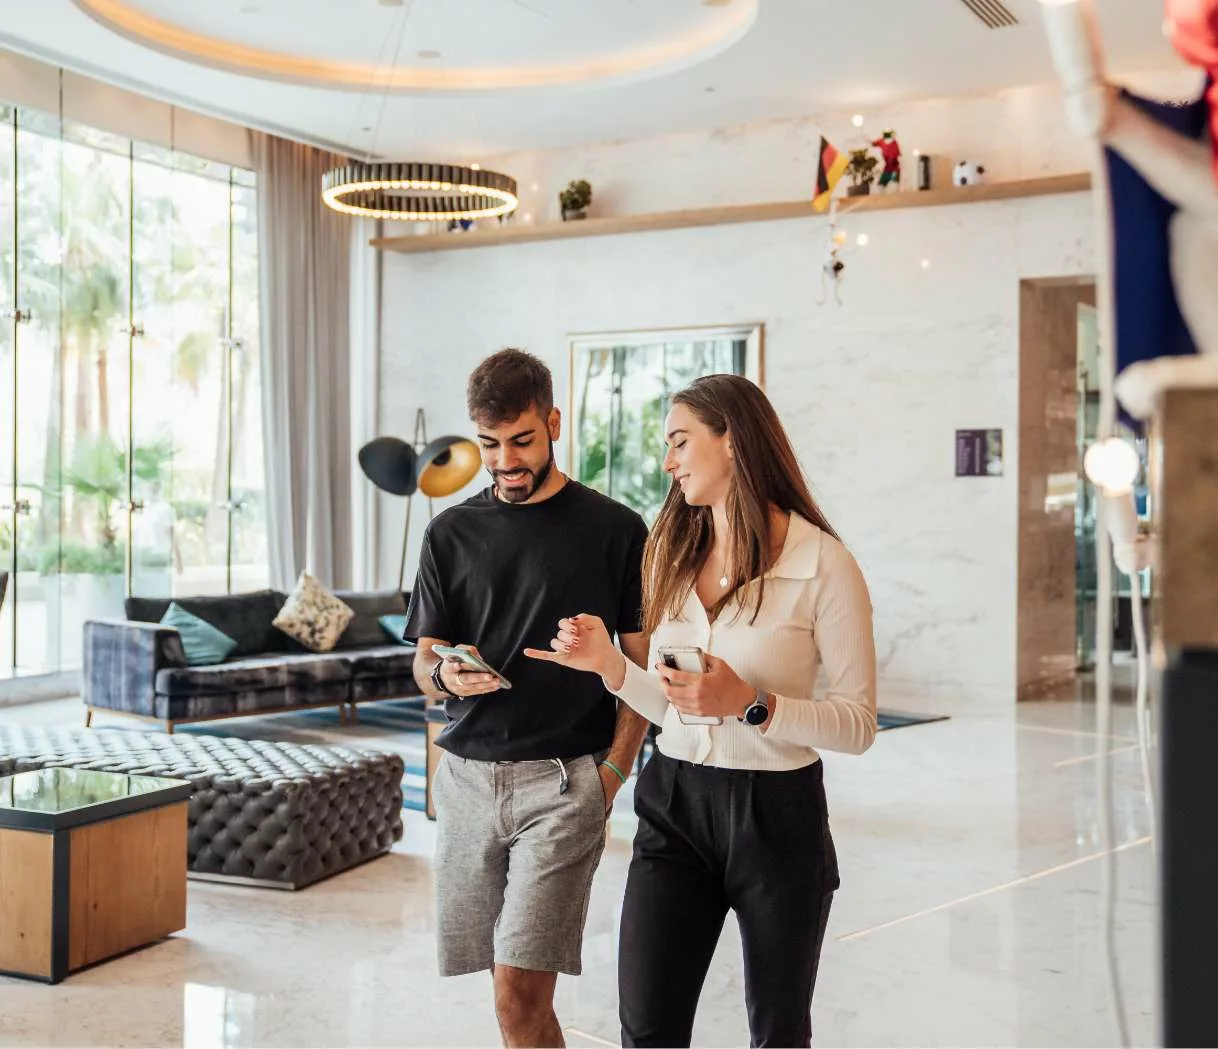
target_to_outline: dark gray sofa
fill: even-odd
[[[357,703],[420,694],[412,674],[414,647],[393,642],[378,622],[379,615],[405,613],[407,596],[398,591],[368,592],[337,591],[337,595],[356,612],[334,651],[320,654],[308,651],[271,624],[287,596],[271,589],[251,593],[174,599],[183,608],[217,627],[238,643],[229,659],[218,665],[188,667],[178,631],[158,624],[170,604],[167,598],[128,597],[125,620],[96,620],[85,623],[82,685],[88,725],[95,709],[115,711],[160,722],[169,733],[178,724],[336,705],[345,718],[348,707],[354,717]]]
[[[195,790],[188,806],[188,867],[189,877],[297,889],[387,852],[403,836],[402,801],[403,758],[396,754],[329,747],[138,731],[92,731],[0,725],[0,776],[51,766],[167,777],[189,781]]]

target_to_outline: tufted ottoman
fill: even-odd
[[[188,806],[189,877],[297,889],[386,852],[402,835],[402,780],[405,766],[400,755],[321,746],[134,731],[0,728],[0,776],[51,765],[173,777],[190,781],[195,790]]]

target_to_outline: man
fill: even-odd
[[[437,741],[446,752],[432,785],[438,820],[436,867],[439,962],[443,976],[492,970],[497,1018],[507,1046],[562,1046],[564,1039],[552,1006],[558,972],[579,975],[583,932],[592,878],[604,848],[606,815],[639,750],[647,722],[612,697],[594,675],[570,676],[558,666],[524,657],[524,648],[548,647],[558,623],[573,608],[588,609],[613,626],[625,655],[645,666],[648,640],[641,632],[641,563],[647,528],[638,514],[574,481],[555,469],[553,447],[562,430],[549,371],[541,361],[519,350],[505,350],[485,360],[468,380],[468,406],[492,486],[434,519],[425,535],[405,634],[418,643],[413,675],[427,696],[445,699],[449,723]],[[453,645],[475,651],[511,683],[503,689],[494,677],[433,653],[435,645]]]

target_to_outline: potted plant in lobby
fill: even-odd
[[[592,200],[592,188],[586,180],[575,180],[570,183],[566,189],[559,193],[559,197],[563,221],[584,219],[587,215],[587,210]]]
[[[869,195],[871,185],[875,178],[875,170],[879,164],[878,159],[866,148],[849,150],[849,159],[846,170],[851,180],[851,184],[847,189],[847,196],[856,196]]]

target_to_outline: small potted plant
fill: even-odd
[[[570,183],[567,188],[559,193],[559,198],[563,221],[576,220],[581,220],[587,217],[587,210],[592,200],[592,188],[586,180],[575,180]]]
[[[856,196],[869,195],[871,185],[875,178],[875,170],[879,164],[878,159],[870,153],[867,148],[849,150],[849,159],[846,170],[852,182],[847,191],[847,196]]]

